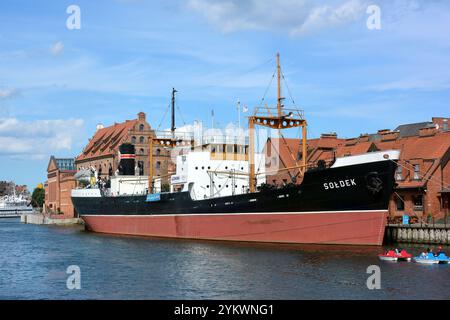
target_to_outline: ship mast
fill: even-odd
[[[172,137],[174,140],[175,136],[175,129],[176,131],[175,122],[175,93],[178,91],[174,88],[172,88],[172,97],[171,114],[171,129]]]
[[[281,54],[277,53],[277,113],[279,119],[282,115],[281,110],[283,106],[282,103],[283,98],[281,96],[281,72],[280,59],[280,55]]]
[[[263,126],[279,130],[297,127],[302,127],[302,163],[298,167],[302,175],[306,171],[307,149],[307,123],[303,116],[303,112],[297,109],[284,109],[282,102],[284,99],[281,94],[281,75],[280,56],[277,52],[277,100],[276,115],[275,117],[268,107],[267,109],[267,113],[263,114],[255,112],[254,115],[249,117],[249,188],[251,193],[255,192],[256,188],[255,159],[255,152],[254,133],[255,125]],[[282,109],[286,111],[290,111],[288,115],[283,114]]]
[[[157,133],[155,131],[154,136],[150,137],[149,142],[149,165],[148,188],[148,194],[153,193],[154,187],[154,164],[153,157],[154,147],[158,146],[164,148],[186,147],[188,146],[193,147],[194,143],[193,139],[188,140],[184,139],[177,139],[175,135],[176,126],[175,119],[175,94],[178,91],[174,88],[172,88],[171,111],[171,134],[170,138],[164,137],[157,137]],[[158,177],[162,178],[163,176]]]

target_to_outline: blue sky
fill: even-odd
[[[83,0],[61,1],[2,0],[0,4],[0,167],[0,180],[11,180],[34,187],[37,183],[45,181],[49,156],[72,157],[79,153],[100,122],[106,125],[134,118],[139,111],[146,111],[151,126],[158,127],[169,101],[172,86],[179,90],[178,103],[185,123],[201,120],[207,126],[211,121],[211,108],[215,110],[216,120],[222,126],[237,121],[236,103],[238,99],[251,109],[259,104],[274,71],[276,51],[280,51],[283,70],[297,106],[304,109],[309,125],[309,136],[316,137],[325,132],[336,132],[342,137],[350,137],[411,122],[429,121],[432,116],[449,116],[450,78],[450,2],[444,1],[289,0],[184,0],[162,1],[129,0],[91,1]],[[79,5],[81,12],[81,30],[69,30],[66,26],[68,5]],[[369,30],[366,25],[368,6],[374,4],[381,8],[381,30]],[[268,94],[269,102],[274,102],[276,87],[272,86]]]

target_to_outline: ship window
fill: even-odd
[[[210,166],[208,166],[208,170],[210,170]]]
[[[209,188],[211,186],[208,185],[205,187]]]
[[[230,186],[226,185],[226,189],[227,188]]]
[[[225,169],[226,171],[228,168],[228,166],[226,166]]]
[[[219,185],[219,189],[220,188],[223,186]]]
[[[202,169],[203,171],[205,167],[202,167]]]
[[[195,167],[195,170],[198,170],[198,167]]]

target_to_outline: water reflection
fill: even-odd
[[[25,225],[16,220],[0,220],[0,269],[2,273],[0,280],[0,298],[7,299],[320,299],[450,299],[450,265],[423,266],[412,263],[385,263],[378,260],[377,255],[383,249],[376,247],[228,243],[209,241],[192,241],[113,236],[89,233],[77,228],[66,228]],[[71,264],[80,265],[82,276],[82,290],[72,291],[66,289],[66,268]],[[382,273],[382,290],[367,290],[367,266],[376,264],[380,266]],[[409,245],[404,247],[416,255],[426,247]]]

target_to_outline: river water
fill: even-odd
[[[374,247],[325,246],[311,245],[278,245],[211,242],[157,239],[103,235],[87,232],[79,227],[62,227],[21,224],[19,219],[0,219],[0,299],[254,299],[450,299],[450,265],[439,265],[425,266],[414,263],[390,263],[379,261],[376,255],[383,249]],[[68,290],[66,269],[73,265],[79,266],[81,289]],[[372,275],[366,272],[370,265],[380,266],[380,289],[368,290],[367,279]],[[407,246],[408,250],[415,254],[423,250],[424,246]]]

